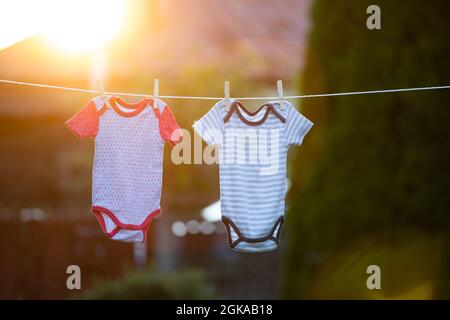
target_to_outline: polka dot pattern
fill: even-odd
[[[182,140],[182,135],[181,130],[176,130],[180,128],[179,127],[175,118],[167,105],[163,110],[161,115],[161,119],[160,134],[164,141],[168,141],[174,146]]]
[[[77,137],[82,138],[95,137],[97,133],[99,126],[99,110],[98,112],[95,103],[92,99],[86,106],[81,109],[78,113],[68,120],[65,124]]]
[[[161,128],[175,130],[179,129],[174,117],[167,116],[168,108],[162,101],[156,101],[159,112],[155,113],[149,105],[140,113],[131,117],[125,117],[110,109],[106,109],[100,116],[96,130],[90,127],[96,122],[90,118],[93,114],[92,109],[98,115],[103,106],[101,99],[96,98],[73,118],[68,121],[70,129],[80,136],[96,135],[93,174],[93,189],[92,200],[93,206],[106,209],[114,215],[116,222],[105,214],[101,214],[107,233],[113,233],[112,239],[131,242],[144,241],[146,225],[146,218],[160,208],[162,181],[163,157],[164,140],[167,138],[161,136]],[[165,115],[172,120],[170,123],[163,123],[163,117],[157,115]],[[121,227],[118,232],[113,232],[117,227]]]

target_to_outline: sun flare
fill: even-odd
[[[54,45],[62,50],[76,52],[95,49],[104,46],[121,28],[124,21],[125,11],[125,0],[60,0],[58,1],[44,1],[45,5],[49,6],[43,10],[44,14],[43,18],[44,24],[42,33],[47,40]]]

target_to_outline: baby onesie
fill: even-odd
[[[145,241],[148,228],[153,218],[160,214],[160,203],[162,183],[163,154],[164,142],[168,140],[173,146],[183,138],[175,118],[168,107],[162,100],[144,99],[137,103],[128,103],[117,97],[109,96],[105,98],[97,96],[64,124],[79,138],[95,137],[95,149],[92,184],[92,212],[97,218],[104,233],[114,240],[130,242],[140,242]],[[111,108],[107,107],[104,99],[108,99]]]
[[[230,109],[226,107],[224,99],[215,105],[211,110],[193,125],[194,130],[200,135],[207,144],[218,146],[219,156],[220,190],[222,221],[226,227],[228,245],[234,250],[244,252],[261,252],[274,250],[279,246],[281,230],[284,222],[286,183],[286,158],[289,145],[300,145],[313,124],[296,110],[289,102],[283,101],[284,108],[280,108],[280,102],[271,102],[264,105],[254,112],[248,111],[241,102],[232,100]]]

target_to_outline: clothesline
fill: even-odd
[[[384,93],[407,92],[419,91],[438,90],[450,89],[450,85],[445,85],[441,86],[435,86],[391,89],[379,90],[361,91],[319,94],[299,95],[283,96],[283,99],[298,99],[313,98],[330,97],[343,96],[360,95]],[[46,88],[86,93],[101,94],[100,91],[95,90],[78,88],[44,84],[0,79],[0,83]],[[171,99],[205,100],[222,100],[224,97],[185,96],[167,95],[158,95],[158,98]],[[139,97],[154,97],[153,95],[136,93],[112,92],[106,91],[108,95]],[[275,100],[280,98],[276,96],[268,96],[264,97],[232,97],[241,100]]]

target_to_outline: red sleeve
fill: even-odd
[[[82,138],[95,137],[97,134],[99,126],[99,112],[97,111],[95,103],[91,101],[72,117],[65,122],[66,127],[70,129],[78,138]]]
[[[182,132],[176,120],[169,107],[166,105],[161,115],[160,120],[160,134],[162,139],[171,143],[172,146],[174,146],[182,140],[183,136]]]

